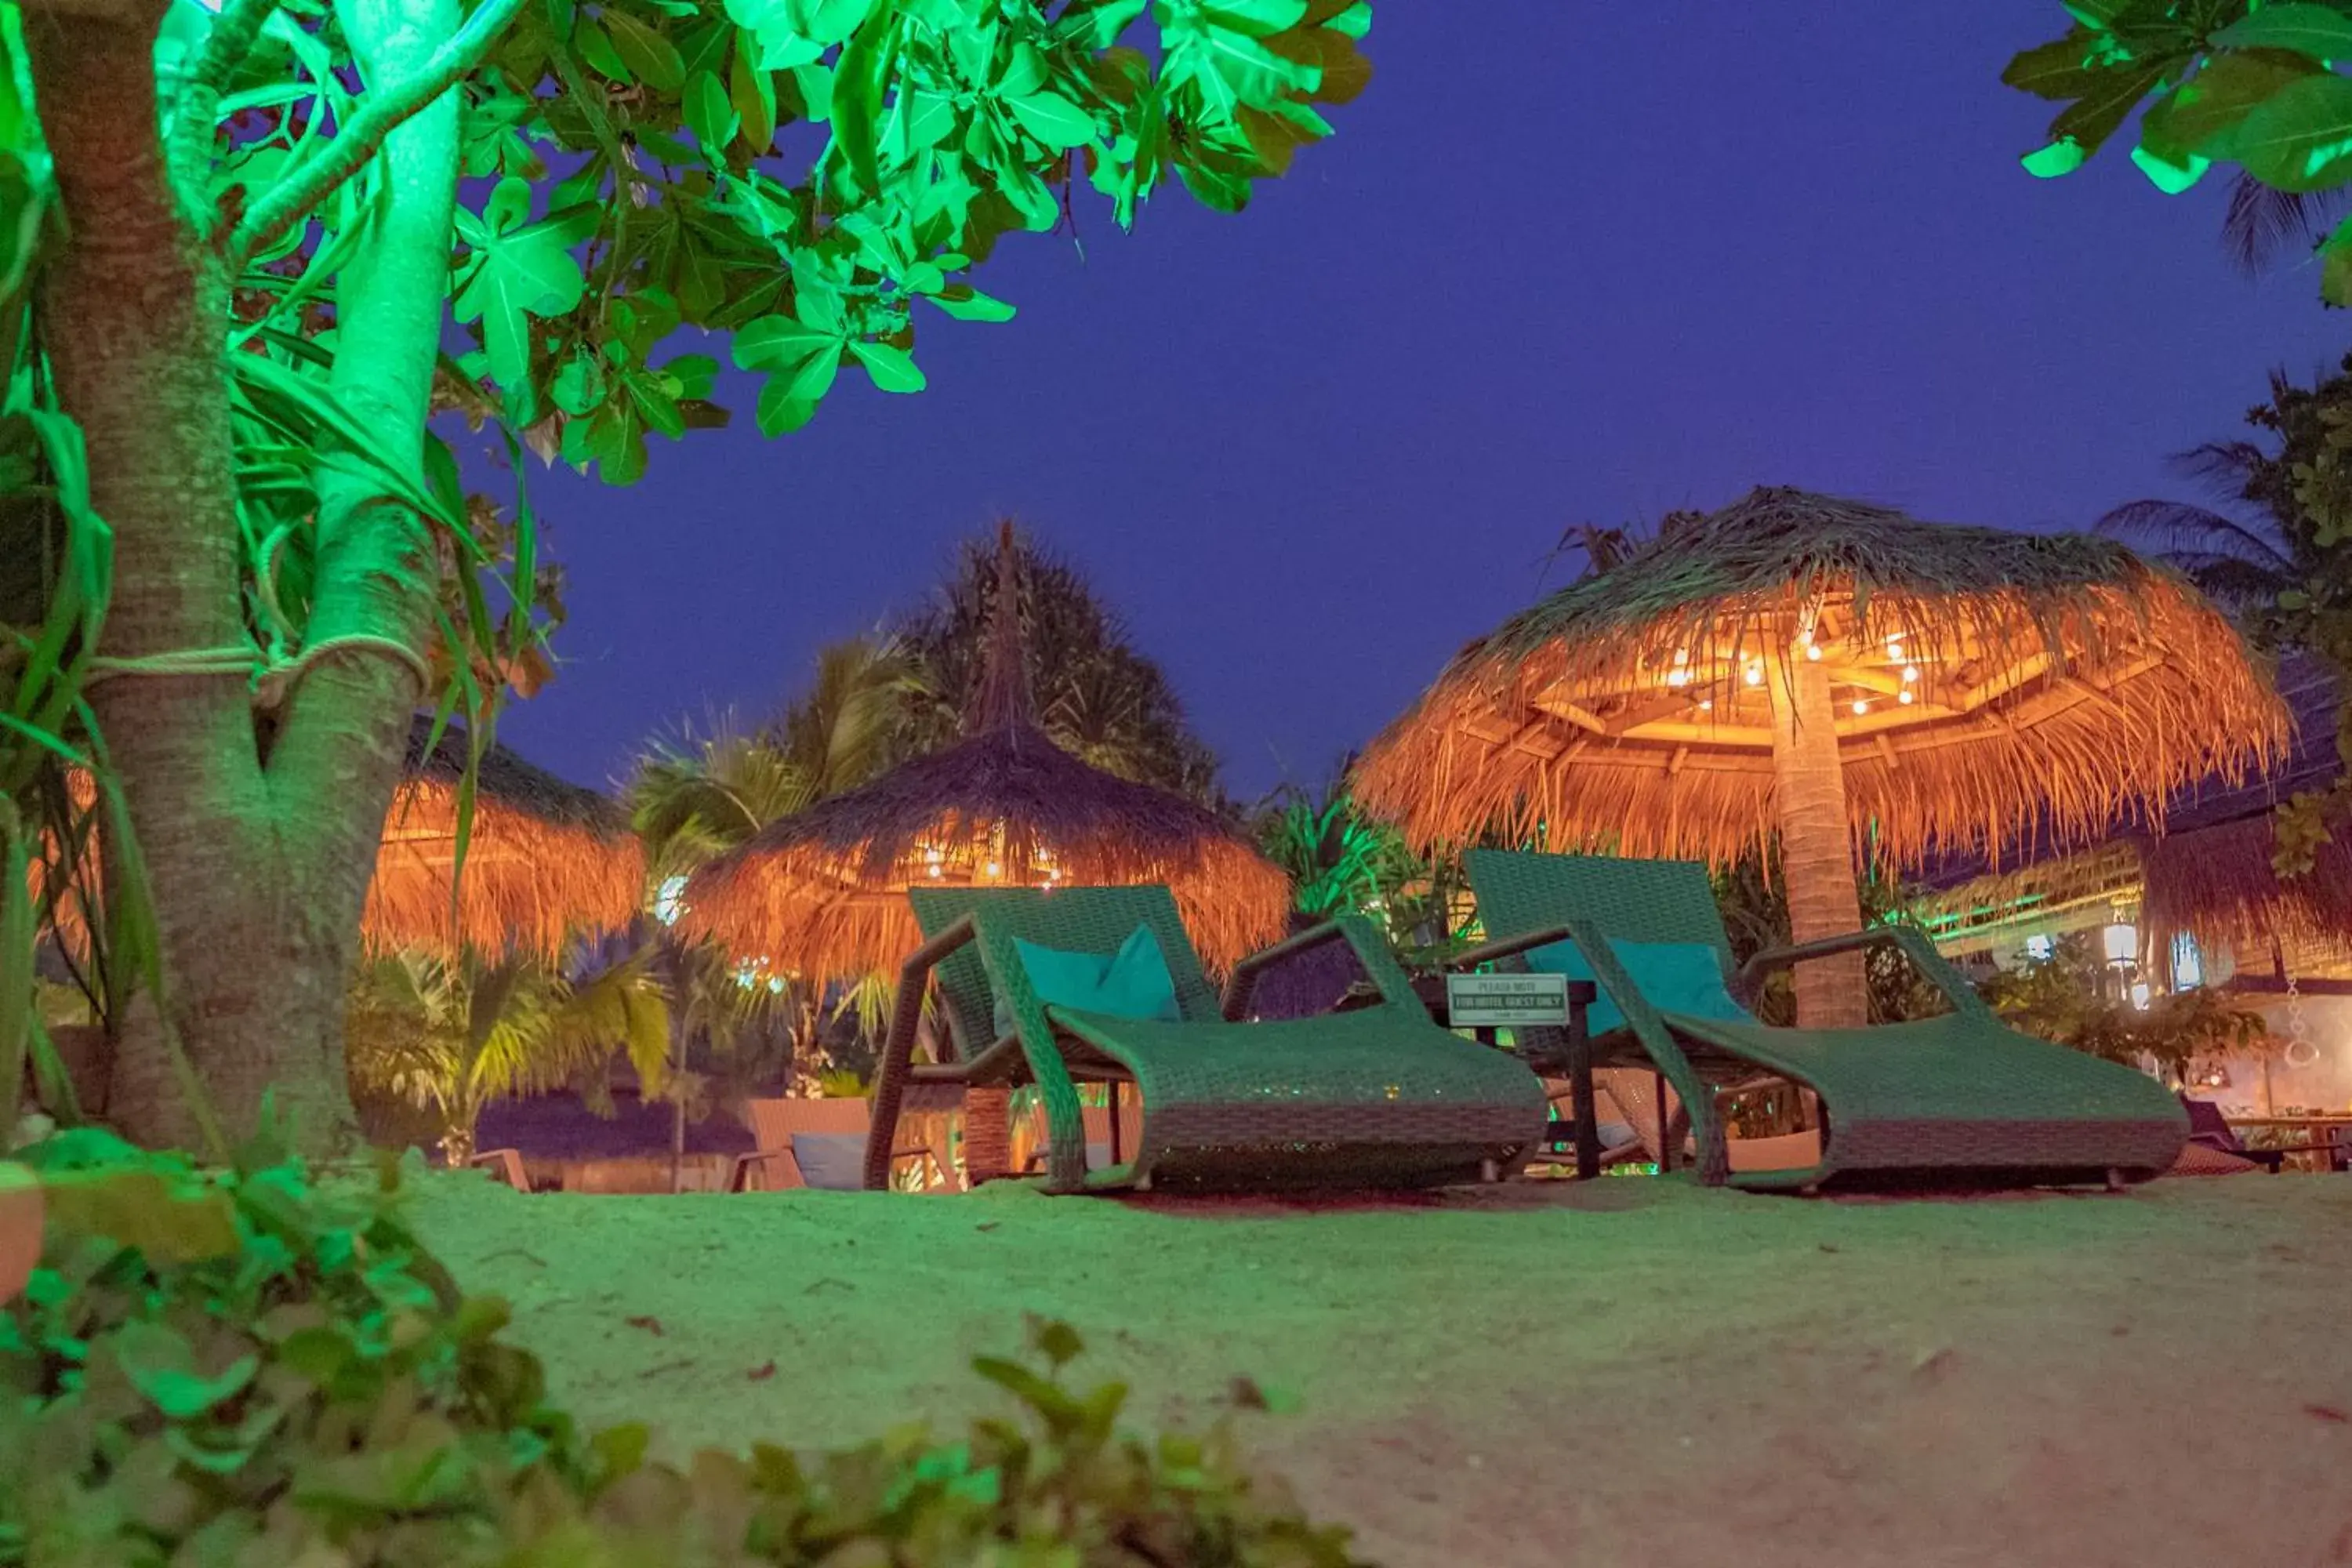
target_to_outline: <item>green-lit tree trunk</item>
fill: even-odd
[[[314,1152],[344,1147],[356,1128],[342,1062],[344,984],[415,691],[415,675],[381,653],[355,647],[319,660],[277,716],[257,714],[246,675],[119,673],[93,687],[90,700],[122,784],[156,910],[165,1013],[232,1136],[250,1125],[268,1090]],[[114,594],[100,652],[122,661],[246,646],[228,395],[224,362],[230,279],[209,214],[174,187],[157,129],[152,45],[160,5],[33,5],[24,26],[70,237],[45,277],[40,303],[61,405],[80,424],[88,447],[93,503],[116,535]],[[366,244],[340,280],[336,390],[380,434],[414,430],[417,462],[440,325],[458,112],[453,99],[415,116],[383,144],[390,192]],[[413,517],[344,490],[322,505],[310,642],[359,632],[416,646],[430,603],[433,566]],[[108,1114],[133,1136],[161,1144],[194,1142],[152,1001],[126,1019],[118,1043]],[[454,0],[359,0],[338,6],[344,31],[372,79],[420,60],[456,24]]]
[[[1792,937],[1798,942],[1856,931],[1862,922],[1828,669],[1796,648],[1769,660],[1773,730],[1774,798],[1780,834],[1781,863]],[[1856,952],[1801,963],[1794,975],[1797,1020],[1801,1027],[1860,1026],[1868,1021],[1864,960]]]

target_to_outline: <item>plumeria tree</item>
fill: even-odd
[[[520,456],[536,450],[625,485],[646,471],[649,441],[724,418],[713,400],[723,359],[760,377],[751,416],[771,436],[805,426],[844,373],[891,392],[919,391],[918,324],[1010,317],[971,277],[1006,234],[1053,231],[1092,197],[1123,225],[1171,180],[1214,209],[1239,209],[1368,79],[1360,0],[26,0],[0,6],[0,316],[14,361],[0,430],[0,557],[42,563],[9,597],[0,786],[16,798],[45,770],[81,763],[101,781],[111,888],[152,892],[150,939],[129,942],[149,1001],[121,1017],[110,1114],[143,1139],[190,1137],[172,1041],[236,1131],[273,1090],[311,1147],[338,1145],[350,1124],[341,1019],[362,897],[413,710],[430,702],[467,710],[483,737],[507,682],[536,678],[551,608]],[[463,494],[453,449],[427,427],[436,409],[461,411],[514,476],[497,504]],[[0,813],[0,849],[21,861],[34,830]],[[26,923],[0,909],[0,942],[27,952]]]

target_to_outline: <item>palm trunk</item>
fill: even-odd
[[[175,1033],[231,1135],[251,1129],[268,1095],[310,1152],[341,1152],[357,1135],[341,1048],[345,981],[355,954],[359,916],[415,692],[402,667],[374,655],[341,655],[314,667],[273,725],[258,722],[245,675],[118,673],[91,688],[90,700],[121,781],[155,912],[163,1007],[148,997],[119,1023],[108,1113],[131,1136],[153,1144],[194,1144],[196,1123],[173,1075],[164,1031]],[[230,282],[223,255],[173,190],[157,132],[152,11],[126,5],[123,16],[45,11],[24,28],[70,238],[44,277],[40,304],[60,402],[84,433],[93,502],[115,534],[114,592],[100,652],[118,662],[246,646],[226,344]],[[419,114],[384,144],[388,193],[373,235],[341,284],[337,387],[368,425],[420,468],[425,403],[439,332],[457,158],[455,100]],[[357,632],[414,640],[429,609],[435,570],[414,520],[348,489],[322,497],[310,641]],[[338,9],[371,79],[407,69],[455,26],[455,0],[367,0]]]
[[[1780,837],[1781,868],[1793,941],[1800,942],[1856,931],[1862,922],[1828,669],[1795,648],[1768,660],[1772,707],[1775,796]],[[1807,1028],[1860,1026],[1867,1022],[1867,990],[1864,958],[1858,952],[1799,964],[1794,976],[1798,1024]]]

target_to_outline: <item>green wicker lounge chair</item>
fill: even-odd
[[[885,1184],[899,1099],[909,1082],[1040,1085],[1050,1142],[1045,1185],[1054,1193],[1151,1186],[1404,1188],[1501,1178],[1521,1164],[1543,1134],[1548,1106],[1540,1082],[1517,1063],[1435,1026],[1385,947],[1363,922],[1344,919],[1318,926],[1239,963],[1222,1003],[1212,990],[1165,887],[911,890],[908,896],[928,943],[905,966],[877,1081],[866,1185]],[[1017,939],[1068,952],[1113,955],[1140,925],[1152,931],[1174,984],[1181,1022],[1123,1018],[1041,1003],[1013,944]],[[1302,1020],[1244,1023],[1255,978],[1270,963],[1329,940],[1349,942],[1383,998],[1371,1007]],[[1076,1079],[1136,1084],[1143,1106],[1139,1132],[1125,1162],[1090,1173]],[[919,1066],[909,1061],[928,982],[936,975],[957,1060]],[[1013,1030],[999,1037],[994,1021],[998,996],[1008,1002]]]
[[[1587,1065],[1647,1058],[1674,1086],[1690,1114],[1704,1181],[1748,1187],[1816,1189],[1828,1184],[2054,1184],[2104,1181],[2114,1186],[2158,1175],[2173,1164],[2189,1131],[2179,1104],[2160,1084],[2134,1069],[2021,1034],[2000,1022],[1916,927],[1889,926],[1759,953],[1737,973],[1708,878],[1702,865],[1475,850],[1465,860],[1490,942],[1462,962],[1510,961],[1554,942],[1570,942],[1624,1023],[1577,1052]],[[1730,994],[1743,1005],[1767,973],[1802,960],[1882,943],[1897,945],[1954,1008],[1937,1017],[1864,1029],[1806,1030],[1766,1026],[1733,1008],[1716,1017],[1662,1011],[1640,992],[1609,942],[1702,944],[1713,947]],[[1822,1114],[1821,1163],[1813,1168],[1731,1173],[1708,1081],[1753,1078],[1759,1068],[1815,1090]]]

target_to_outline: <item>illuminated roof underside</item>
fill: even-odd
[[[1852,824],[1901,866],[1959,845],[1997,847],[2039,830],[2064,843],[2090,842],[2126,817],[2155,817],[2171,788],[2214,773],[2236,779],[2273,754],[2284,736],[2283,708],[2229,624],[2193,588],[2110,541],[1923,523],[1889,510],[1784,489],[1759,489],[1731,508],[1670,531],[1615,567],[1570,585],[1461,652],[1416,706],[1377,740],[1358,773],[1360,795],[1424,846],[1494,828],[1551,847],[1730,861],[1758,844],[1774,818],[1768,659],[1811,658],[1828,665]]]

